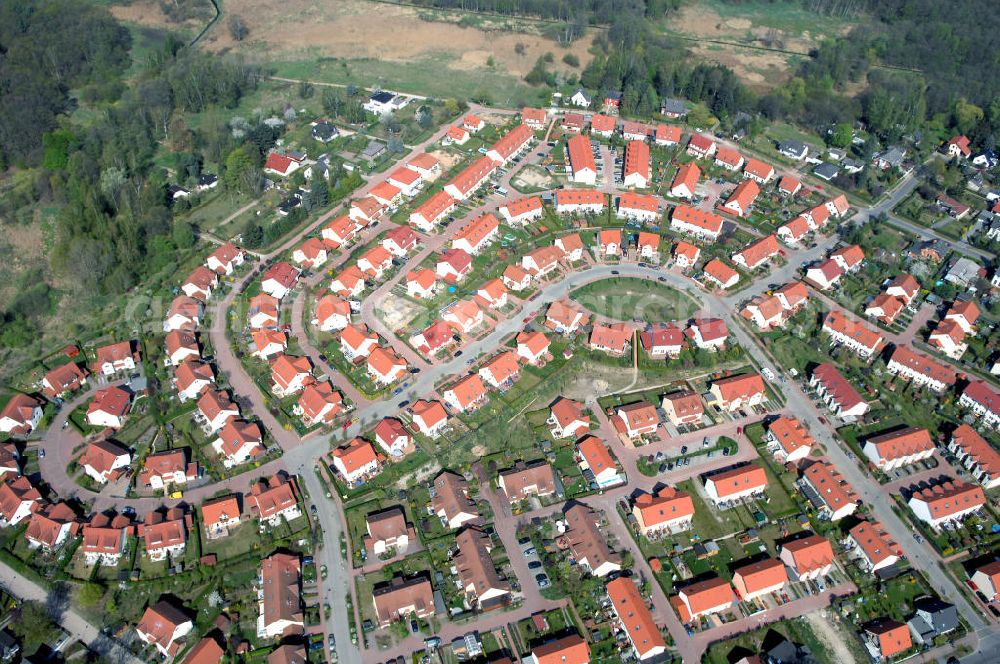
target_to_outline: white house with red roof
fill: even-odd
[[[198,410],[209,432],[213,433],[221,429],[229,419],[239,417],[240,413],[239,409],[232,401],[226,392],[215,390],[206,390],[198,401]]]
[[[310,427],[316,424],[330,424],[344,409],[343,396],[339,391],[335,390],[329,381],[323,381],[307,386],[302,392],[297,403],[293,408],[293,412],[300,417],[305,427]]]
[[[616,463],[604,441],[594,435],[589,435],[577,442],[577,450],[579,461],[579,465],[586,479],[588,473],[593,477],[592,481],[596,483],[600,488],[604,489],[624,483],[626,478],[619,472]]]
[[[210,269],[219,274],[230,275],[235,271],[235,268],[243,264],[246,256],[245,252],[230,242],[226,242],[218,247],[213,253],[208,256],[205,265]]]
[[[223,465],[228,469],[248,462],[263,455],[265,452],[261,430],[258,424],[242,420],[232,419],[225,424],[212,444],[212,448],[223,460]]]
[[[831,258],[810,266],[806,271],[805,278],[821,290],[829,290],[835,287],[839,282],[845,271],[838,262]]]
[[[416,299],[427,299],[431,298],[436,294],[438,284],[436,275],[434,271],[428,268],[422,268],[415,271],[408,272],[406,276],[406,285],[407,295]]]
[[[970,140],[966,135],[956,135],[948,140],[943,146],[946,154],[950,157],[961,159],[967,158],[971,155]]]
[[[178,398],[182,403],[199,397],[202,392],[214,383],[214,370],[210,364],[199,361],[189,361],[181,364],[175,369],[174,385],[178,393]]]
[[[265,361],[274,356],[282,354],[285,350],[287,346],[287,339],[284,332],[275,330],[254,330],[251,334],[251,354],[256,357]]]
[[[734,263],[748,270],[753,270],[763,265],[773,258],[781,253],[781,250],[776,236],[772,234],[755,241],[742,250],[731,256]]]
[[[441,319],[450,324],[455,331],[461,334],[467,334],[484,323],[485,317],[482,310],[475,301],[471,300],[460,300],[456,302],[443,311]]]
[[[175,330],[167,333],[165,337],[164,342],[167,358],[172,366],[176,366],[187,360],[195,360],[200,358],[201,354],[195,334],[189,331],[181,330]]]
[[[467,252],[461,249],[456,249],[452,248],[442,253],[438,258],[436,265],[436,275],[449,283],[457,283],[462,281],[472,270],[472,256]]]
[[[371,443],[361,438],[355,438],[349,443],[334,449],[331,454],[333,466],[349,485],[371,476],[379,471],[379,461],[377,453]]]
[[[619,196],[616,217],[624,219],[631,219],[648,223],[655,221],[659,215],[659,200],[651,194],[639,194],[632,192],[626,192]]]
[[[552,246],[562,252],[562,258],[570,262],[576,262],[583,259],[585,250],[585,246],[579,233],[572,233],[555,238]],[[543,255],[543,260],[551,263],[550,257],[555,254],[547,253]],[[536,264],[531,267],[538,269],[537,260],[532,261]]]
[[[472,256],[477,255],[498,238],[499,234],[499,222],[493,214],[486,213],[469,222],[457,231],[451,241],[452,248],[463,250]]]
[[[203,265],[198,265],[189,275],[180,287],[182,292],[189,297],[195,298],[203,302],[210,299],[213,289],[217,287],[219,282],[218,274]]]
[[[441,319],[432,323],[425,329],[411,336],[409,340],[410,345],[425,355],[429,357],[457,343],[454,337],[454,331],[448,323]]]
[[[766,490],[768,482],[766,473],[762,467],[754,463],[748,463],[734,468],[713,473],[707,476],[705,480],[705,490],[710,499],[718,506],[729,506],[742,499],[763,494]]]
[[[269,173],[283,177],[287,176],[299,169],[302,165],[303,160],[296,155],[286,154],[280,154],[276,152],[270,152],[267,157],[264,166],[264,172]]]
[[[520,267],[528,274],[536,278],[540,278],[556,270],[560,267],[560,260],[564,255],[563,250],[555,246],[551,246],[547,247],[543,246],[532,250],[522,256]],[[555,241],[559,242],[561,238]]]
[[[479,370],[478,373],[485,383],[496,389],[507,389],[517,381],[520,376],[520,366],[514,351],[506,351],[492,358],[484,363]]]
[[[409,198],[415,197],[422,187],[424,182],[423,177],[419,171],[403,166],[394,170],[388,177],[387,182],[396,187],[401,191],[403,195]]]
[[[488,400],[488,393],[479,375],[473,373],[463,378],[445,390],[442,395],[445,403],[456,412],[470,412],[476,410]]]
[[[529,364],[536,365],[543,361],[546,356],[549,352],[550,342],[543,332],[521,332],[516,336],[517,350],[518,357]]]
[[[340,340],[340,350],[348,361],[352,361],[356,358],[368,356],[378,345],[378,335],[370,331],[364,323],[347,325],[341,333]]]
[[[758,184],[753,180],[744,180],[733,191],[722,207],[726,210],[738,216],[743,217],[747,216],[753,204],[761,192]]]
[[[393,263],[393,259],[392,254],[381,245],[376,245],[365,252],[357,259],[356,265],[367,281],[380,281],[392,267]]]
[[[489,156],[483,156],[468,166],[445,185],[444,190],[456,201],[464,200],[486,183],[496,168],[496,163]]]
[[[715,165],[734,172],[739,170],[745,162],[745,158],[736,150],[721,145],[717,150],[715,156]]]
[[[381,242],[382,247],[395,257],[405,257],[419,245],[419,238],[415,232],[410,228],[406,226],[397,226],[386,233]]]
[[[366,196],[363,198],[352,201],[348,213],[350,218],[355,221],[363,225],[368,226],[375,224],[378,220],[382,218],[387,210],[387,206],[373,196]]]
[[[271,364],[272,392],[282,398],[299,392],[306,386],[315,382],[312,373],[312,364],[308,357],[280,354]]]
[[[754,158],[750,158],[745,162],[743,174],[745,178],[755,180],[759,185],[764,185],[770,182],[775,176],[775,169],[770,165]]]
[[[531,129],[523,125],[518,125],[495,142],[485,154],[498,165],[504,165],[522,154],[529,148],[534,137]]]
[[[454,210],[457,201],[447,191],[438,191],[432,195],[413,212],[409,215],[409,223],[424,232],[430,232],[436,225],[441,224],[448,214]]]
[[[674,324],[662,324],[658,323],[650,325],[648,329],[640,332],[640,341],[645,351],[654,358],[678,357],[684,345],[684,335],[681,329]]]
[[[104,484],[120,475],[119,470],[130,467],[131,461],[131,455],[128,450],[109,440],[101,439],[90,443],[78,461],[79,465],[89,477],[99,484]]]
[[[703,274],[706,280],[717,287],[724,290],[730,288],[740,281],[740,276],[737,271],[720,260],[713,258],[703,266]]]
[[[691,323],[685,332],[685,336],[689,337],[694,343],[696,347],[709,350],[720,348],[724,345],[729,335],[728,328],[724,320],[713,318],[693,319]]]
[[[351,310],[349,302],[333,294],[328,294],[323,296],[317,301],[312,324],[316,325],[321,331],[328,332],[341,330],[351,323]]]
[[[18,436],[25,435],[36,429],[43,415],[42,402],[34,397],[20,393],[12,396],[0,413],[0,432]]]
[[[866,438],[862,450],[864,454],[871,462],[875,466],[886,472],[894,470],[903,466],[917,463],[934,455],[935,445],[927,429],[918,427],[907,427],[898,430],[873,436]]]
[[[476,290],[475,300],[481,306],[493,310],[504,308],[508,303],[508,292],[501,279],[492,279],[481,286]]]
[[[264,272],[261,283],[261,290],[265,293],[280,300],[284,298],[295,286],[300,275],[300,271],[289,264],[284,262],[278,262],[273,265]]]
[[[321,238],[329,245],[335,248],[349,244],[356,237],[359,230],[358,224],[347,215],[342,215],[331,222],[321,230]]]
[[[402,457],[407,449],[413,445],[413,438],[398,419],[386,417],[382,419],[373,431],[375,442],[391,456],[396,457]]]
[[[292,260],[297,264],[306,268],[315,269],[325,264],[328,258],[326,247],[322,240],[317,237],[309,237],[302,244],[293,251],[292,256]]]
[[[131,371],[135,369],[138,358],[138,353],[133,351],[133,341],[124,341],[97,348],[94,366],[95,371],[99,371],[106,376],[112,376],[117,372]]]
[[[693,134],[690,139],[686,150],[687,154],[696,158],[706,158],[711,157],[716,153],[717,145],[714,139],[701,134]]]
[[[599,214],[604,210],[606,202],[604,193],[590,189],[560,189],[555,192],[556,206],[556,213],[561,214]]]
[[[198,328],[201,320],[204,316],[204,305],[201,301],[180,293],[172,302],[163,326],[164,333],[176,330],[186,330],[191,331]]]
[[[501,205],[498,210],[508,225],[517,226],[522,226],[541,217],[543,213],[543,206],[541,198],[537,196],[530,196],[511,201],[508,201]]]
[[[1000,428],[1000,393],[989,384],[981,380],[973,380],[964,389],[959,399],[959,405],[970,410],[975,415],[980,418],[982,424],[992,429]]]
[[[366,284],[364,275],[359,267],[355,263],[345,267],[331,282],[329,287],[331,291],[343,297],[357,297],[364,291]]]
[[[401,379],[407,374],[408,368],[406,361],[399,357],[392,348],[376,347],[368,356],[366,362],[368,376],[378,385],[389,385]]]
[[[111,386],[97,391],[87,410],[86,419],[88,425],[118,429],[124,424],[125,418],[131,407],[131,393],[117,386]]]
[[[522,291],[530,287],[532,279],[532,275],[524,268],[518,265],[509,265],[504,269],[501,278],[505,286],[509,289],[516,292]]]
[[[672,197],[685,199],[689,200],[695,196],[696,187],[701,176],[701,170],[695,162],[689,162],[680,166],[671,183],[669,192]]]
[[[442,146],[455,145],[460,146],[465,144],[470,139],[470,135],[468,131],[462,127],[456,126],[450,126],[442,140]]]
[[[722,231],[724,220],[719,215],[684,205],[677,205],[671,215],[670,228],[675,231],[694,236],[703,240],[710,241],[716,240]]]
[[[986,503],[985,494],[981,486],[964,482],[960,480],[949,479],[919,490],[912,494],[907,504],[916,517],[936,530],[946,525],[957,524],[982,510]]]
[[[694,266],[698,261],[700,257],[700,248],[684,241],[678,241],[674,246],[672,254],[675,266],[682,270],[687,270]]]
[[[448,417],[447,412],[440,402],[434,401],[419,400],[413,404],[410,410],[413,424],[421,434],[436,439],[447,425]]]

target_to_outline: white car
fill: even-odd
[[[761,371],[762,374],[767,380],[772,381],[775,379],[775,375],[771,369],[764,367]]]

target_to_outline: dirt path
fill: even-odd
[[[803,616],[807,621],[822,643],[834,654],[833,661],[845,663],[855,661],[855,656],[846,644],[846,639],[853,638],[852,635],[844,634],[841,630],[834,626],[829,619],[821,617],[826,610],[812,612]]]

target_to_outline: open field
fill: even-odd
[[[242,17],[250,32],[243,42],[236,42],[227,31],[225,18],[209,31],[200,44],[210,51],[237,52],[276,68],[276,75],[338,84],[379,85],[405,92],[442,97],[471,97],[490,95],[496,102],[529,98],[535,93],[521,81],[540,56],[550,51],[555,57],[554,69],[568,73],[577,70],[562,63],[563,54],[573,53],[584,67],[589,58],[592,34],[566,48],[541,34],[536,23],[514,19],[478,20],[458,22],[463,13],[426,10],[358,0],[319,4],[309,0],[244,0],[226,7],[227,12]],[[169,25],[156,0],[135,0],[130,6],[112,8],[118,17],[131,22],[163,28]]]
[[[781,84],[791,76],[803,57],[825,37],[845,33],[856,24],[856,19],[846,19],[823,16],[807,10],[799,1],[771,2],[755,0],[733,4],[712,0],[702,0],[686,4],[680,12],[659,22],[659,26],[665,33],[696,41],[686,44],[698,57],[730,67],[750,88],[771,89]]]

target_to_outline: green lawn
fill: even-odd
[[[611,278],[590,283],[571,292],[569,296],[595,314],[619,320],[639,320],[662,321],[687,320],[698,307],[698,303],[687,294],[659,283],[641,279],[627,278]]]
[[[346,85],[353,84],[360,87],[379,86],[403,92],[441,98],[486,99],[501,106],[514,107],[538,103],[539,92],[531,88],[515,77],[499,70],[493,71],[480,68],[468,71],[462,71],[451,68],[452,62],[441,54],[402,62],[367,59],[338,60],[330,58],[311,60],[271,62],[277,76]]]

